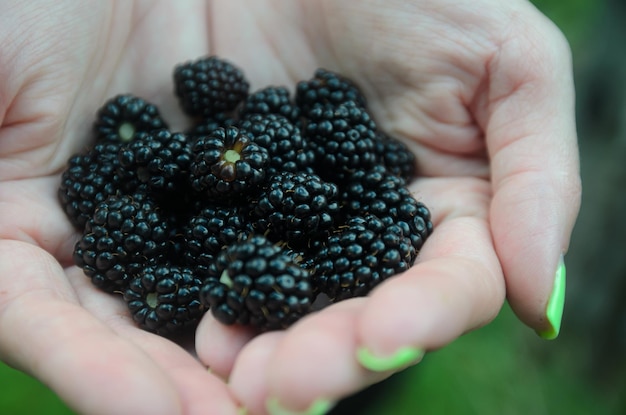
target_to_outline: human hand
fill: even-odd
[[[97,108],[109,97],[120,91],[131,91],[147,98],[172,95],[171,74],[174,64],[207,49],[206,21],[188,27],[186,22],[200,18],[195,12],[205,4],[109,2],[46,1],[29,3],[8,1],[0,5],[0,220],[0,359],[37,378],[50,387],[75,411],[87,414],[238,414],[238,404],[222,380],[213,375],[187,350],[171,341],[136,328],[122,300],[97,290],[72,262],[73,247],[78,235],[62,212],[57,196],[59,175],[69,157],[89,144],[90,124]],[[173,97],[168,103],[155,100],[163,109],[177,106]],[[165,38],[155,39],[154,33],[166,33]],[[175,112],[171,121],[177,123]]]
[[[68,156],[85,144],[88,121],[97,106],[112,94],[127,90],[157,103],[173,126],[183,122],[171,94],[170,68],[176,63],[208,52],[226,57],[247,70],[252,86],[289,83],[308,77],[316,66],[332,68],[356,81],[370,99],[370,106],[383,128],[413,143],[422,177],[410,186],[431,210],[436,228],[412,270],[383,284],[368,297],[343,301],[307,318],[285,332],[266,333],[255,338],[246,330],[218,325],[208,314],[198,329],[196,347],[200,360],[222,377],[229,377],[232,394],[254,413],[263,413],[268,396],[291,410],[324,405],[389,375],[394,370],[366,371],[355,357],[362,346],[375,356],[385,357],[403,349],[407,358],[419,358],[419,351],[441,347],[463,333],[487,322],[497,314],[506,293],[521,319],[540,332],[550,328],[544,314],[560,253],[565,250],[578,208],[579,191],[570,66],[566,45],[556,30],[524,2],[502,5],[486,1],[484,7],[423,1],[410,4],[328,2],[232,2],[211,3],[210,14],[204,3],[105,3],[90,7],[53,3],[43,16],[30,6],[4,5],[1,53],[4,78],[0,140],[2,287],[0,294],[0,357],[50,384],[71,406],[88,413],[120,413],[149,403],[165,413],[176,413],[176,404],[208,413],[232,413],[236,409],[227,389],[177,345],[136,329],[118,301],[94,289],[70,262],[74,236],[55,199],[58,174]],[[125,374],[93,369],[115,358]],[[121,394],[130,384],[141,385],[131,396]],[[64,373],[76,374],[72,383]]]
[[[568,45],[558,30],[527,1],[456,2],[423,0],[410,2],[393,1],[288,3],[284,2],[226,3],[215,4],[215,51],[248,68],[260,68],[251,75],[258,85],[282,82],[285,73],[298,80],[310,75],[312,68],[322,66],[346,75],[360,85],[380,126],[410,143],[417,156],[420,178],[410,185],[416,197],[431,208],[435,229],[412,269],[379,285],[368,297],[344,301],[309,316],[287,331],[270,333],[251,339],[247,331],[220,325],[207,315],[197,332],[197,350],[202,361],[225,378],[240,401],[254,413],[265,413],[268,400],[271,406],[320,414],[337,400],[419,360],[422,352],[442,347],[464,333],[487,323],[499,312],[505,296],[521,320],[545,338],[554,338],[559,332],[564,270],[560,265],[579,207],[580,193],[571,66]],[[265,69],[258,63],[269,53],[281,58],[285,66]],[[233,19],[257,24],[242,30],[228,30]],[[272,48],[253,48],[259,38],[267,40]]]

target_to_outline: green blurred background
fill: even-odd
[[[542,341],[520,323],[506,305],[494,323],[463,337],[444,349],[427,354],[422,363],[339,403],[331,415],[355,414],[374,415],[452,414],[511,415],[542,414],[626,414],[626,375],[626,303],[622,297],[626,292],[626,238],[626,195],[619,194],[626,183],[626,168],[621,161],[626,159],[626,54],[624,49],[626,8],[622,0],[534,0],[535,5],[559,26],[570,42],[573,52],[577,92],[577,110],[584,192],[582,209],[566,260],[568,267],[567,300],[561,335],[556,341]],[[0,363],[0,415],[65,415],[73,413],[45,386],[35,380]]]

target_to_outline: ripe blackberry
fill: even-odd
[[[261,235],[255,235],[247,239],[233,244],[221,251],[212,267],[208,271],[201,290],[201,301],[212,313],[218,321],[228,325],[235,324],[248,325],[263,330],[273,330],[287,327],[309,312],[314,296],[314,291],[310,282],[310,274],[297,263],[297,259],[290,255]]]
[[[308,245],[309,241],[325,236],[334,223],[334,218],[339,212],[339,206],[337,202],[338,190],[335,184],[324,182],[318,175],[303,173],[280,172],[271,177],[259,196],[253,203],[253,208],[250,214],[253,219],[253,225],[258,232],[267,234],[274,241],[282,240],[295,247]]]
[[[366,108],[366,99],[356,84],[347,78],[336,73],[322,68],[318,68],[311,79],[298,82],[296,86],[295,101],[297,105],[305,116],[316,106],[320,104],[324,105],[328,104],[337,105],[349,102],[354,102],[358,107]]]
[[[61,181],[57,193],[62,207],[71,223],[78,229],[82,230],[88,220],[92,217],[97,205],[113,195],[136,192],[140,184],[136,178],[127,176],[123,180],[119,174],[119,164],[117,156],[122,143],[105,140],[97,143],[85,152],[73,155],[68,161],[66,168],[61,175]]]
[[[110,99],[98,110],[93,127],[97,139],[115,142],[131,142],[138,132],[149,132],[160,129],[167,128],[167,124],[161,116],[158,108],[154,105],[139,97],[129,94],[119,94]]]
[[[173,133],[166,129],[162,129],[151,133],[139,133],[133,141],[120,149],[118,156],[121,167],[127,171],[131,171],[137,176],[139,181],[146,184],[153,192],[173,192],[178,190],[188,182],[189,167],[191,163],[192,155],[191,145],[186,135],[181,133]]]
[[[378,165],[369,170],[358,171],[353,174],[345,185],[342,185],[339,198],[343,212],[349,215],[357,216],[369,213],[377,216],[390,225],[394,224],[403,228],[405,235],[409,236],[415,249],[419,251],[427,238],[432,232],[432,224],[429,211],[425,205],[414,198],[406,186],[406,181],[402,178],[391,173],[383,165]]]
[[[187,264],[194,267],[202,267],[206,268],[212,264],[216,255],[225,247],[239,240],[247,238],[251,232],[249,224],[245,219],[240,206],[223,206],[214,204],[203,207],[201,211],[192,216],[184,228],[184,257]]]
[[[208,136],[198,138],[193,147],[195,158],[192,162],[190,167],[192,186],[198,192],[204,193],[210,196],[238,197],[247,191],[254,189],[265,180],[266,171],[265,170],[269,160],[267,150],[252,141],[249,135],[243,132],[236,127],[219,128]]]
[[[229,112],[235,109],[239,103],[248,96],[249,84],[241,70],[231,63],[216,56],[209,56],[179,64],[175,67],[173,75],[175,87],[175,93],[183,110],[192,117],[209,116],[219,113]]]
[[[283,116],[296,126],[299,122],[300,116],[300,109],[292,100],[290,92],[286,87],[278,86],[269,86],[256,91],[248,96],[239,109],[239,118],[245,119],[253,115],[263,115],[274,114]]]
[[[378,284],[388,278],[406,270],[412,266],[416,257],[416,252],[409,239],[398,225],[388,225],[374,215],[354,216],[344,224],[337,227],[318,252],[316,258],[316,264],[313,276],[315,285],[333,301],[338,301],[357,296],[365,296]]]
[[[377,127],[367,112],[353,103],[349,102],[339,105],[318,105],[310,111],[308,120],[304,133],[315,153],[315,171],[326,180],[333,181],[342,181],[356,170],[368,169],[376,163],[377,159],[375,144]]]
[[[375,151],[381,163],[386,167],[388,171],[408,181],[412,179],[416,176],[416,161],[414,153],[407,147],[407,145],[398,139],[379,131],[377,135],[378,138],[375,143]]]
[[[307,141],[302,136],[299,129],[292,124],[287,118],[276,114],[254,114],[239,123],[239,128],[250,135],[253,142],[268,150],[269,162],[267,169],[268,175],[283,171],[295,172],[311,170],[315,156]]]
[[[397,225],[402,229],[405,235],[408,234],[412,244],[417,251],[421,250],[422,246],[433,230],[433,225],[430,219],[430,212],[426,206],[420,202],[415,203],[407,198],[396,210],[398,214],[391,214],[380,217],[386,225]]]
[[[204,307],[200,301],[200,289],[202,285],[202,280],[196,276],[192,269],[166,263],[158,263],[153,261],[140,270],[141,271],[130,280],[128,287],[124,292],[123,296],[134,321],[143,329],[165,336],[177,334],[186,329],[193,329],[204,313]]]
[[[110,196],[96,207],[93,217],[87,222],[81,239],[76,243],[74,251],[74,261],[92,281],[94,285],[106,291],[112,292],[125,289],[132,276],[142,269],[148,259],[166,255],[169,247],[169,225],[162,215],[155,201],[141,195]]]

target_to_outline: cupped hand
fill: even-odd
[[[521,320],[544,337],[556,337],[560,322],[558,299],[563,281],[556,278],[579,207],[580,191],[570,54],[567,42],[551,22],[526,1],[369,1],[362,2],[336,1],[280,4],[278,16],[264,3],[216,3],[216,51],[230,52],[246,68],[255,68],[269,54],[283,60],[285,67],[255,74],[262,83],[280,82],[283,73],[295,79],[309,76],[312,67],[322,66],[346,75],[362,87],[379,126],[409,143],[418,160],[419,178],[410,185],[415,197],[431,209],[435,230],[423,248],[416,264],[409,271],[385,281],[367,297],[343,301],[309,316],[287,331],[261,335],[251,340],[245,329],[225,328],[207,316],[198,330],[197,348],[200,358],[228,381],[238,399],[255,413],[265,413],[267,407],[321,413],[337,400],[420,360],[423,352],[442,347],[464,333],[487,323],[498,313],[506,297]],[[257,19],[258,27],[235,31],[228,23],[235,19],[244,24]],[[256,39],[264,39],[271,47],[253,48]]]
[[[239,402],[255,414],[283,408],[321,413],[335,401],[418,361],[423,352],[444,346],[457,337],[492,320],[506,297],[522,321],[546,337],[557,335],[560,321],[548,313],[557,270],[578,212],[580,193],[570,58],[567,44],[556,28],[526,1],[380,1],[103,2],[92,4],[53,1],[46,4],[3,2],[0,18],[0,296],[0,358],[49,384],[72,407],[84,413],[201,413],[235,414]],[[89,143],[89,128],[95,109],[114,93],[131,92],[156,104],[173,127],[185,125],[172,93],[171,72],[174,64],[209,53],[225,57],[244,69],[254,89],[270,84],[289,85],[311,76],[317,66],[344,74],[360,85],[381,128],[406,141],[417,156],[419,176],[409,187],[431,209],[435,229],[411,270],[385,281],[367,297],[342,301],[305,318],[288,330],[255,336],[242,328],[220,326],[208,313],[196,333],[196,359],[181,346],[135,328],[119,300],[96,290],[70,261],[76,235],[56,201],[59,174],[69,156]]]

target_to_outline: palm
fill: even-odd
[[[253,89],[270,84],[293,86],[296,80],[310,77],[315,67],[324,66],[352,77],[362,88],[381,127],[410,142],[418,157],[421,178],[410,186],[431,209],[437,231],[422,251],[419,264],[402,276],[392,279],[366,299],[349,300],[314,314],[286,332],[264,334],[251,341],[248,332],[220,326],[208,314],[199,328],[196,343],[199,360],[224,378],[230,376],[234,396],[261,413],[265,395],[277,394],[291,406],[303,407],[318,395],[334,399],[379,379],[381,375],[362,372],[353,358],[355,344],[366,342],[383,355],[404,342],[426,348],[441,346],[468,329],[484,323],[498,311],[504,297],[504,281],[492,242],[488,220],[491,186],[484,132],[504,127],[490,114],[492,101],[510,94],[518,79],[501,79],[505,87],[492,97],[485,90],[487,64],[496,49],[492,35],[500,30],[492,17],[472,16],[472,25],[486,27],[484,38],[469,38],[460,30],[471,10],[447,9],[438,2],[423,1],[410,5],[373,4],[368,8],[348,2],[223,2],[105,3],[79,11],[86,18],[65,22],[63,9],[53,16],[52,28],[62,22],[66,30],[48,39],[45,31],[31,33],[33,43],[44,42],[46,56],[31,56],[27,50],[8,73],[23,83],[5,110],[0,137],[0,209],[0,250],[14,261],[0,266],[1,285],[10,295],[0,297],[0,311],[33,314],[31,324],[45,324],[49,333],[73,335],[81,339],[71,350],[93,366],[98,366],[94,350],[109,350],[111,357],[153,377],[155,388],[171,383],[178,398],[191,408],[216,408],[217,413],[235,413],[234,404],[224,384],[209,373],[180,346],[135,328],[120,300],[97,291],[71,262],[72,247],[77,236],[60,209],[56,197],[58,175],[69,155],[89,143],[88,130],[95,110],[114,93],[131,92],[157,104],[172,128],[182,128],[186,122],[172,94],[171,72],[175,64],[209,53],[225,57],[245,69]],[[77,390],[65,392],[65,398],[82,409],[106,408],[117,389],[86,404],[79,399]],[[14,323],[32,355],[41,351],[40,335]],[[63,393],[59,378],[59,361],[51,360],[40,375]],[[33,364],[24,353],[8,361],[26,369]],[[0,345],[1,357],[23,344]],[[409,316],[416,313],[433,316],[418,323]],[[33,271],[20,278],[10,277],[24,269]],[[497,139],[500,143],[514,138],[503,133]],[[155,404],[155,410],[166,412],[172,408]]]

